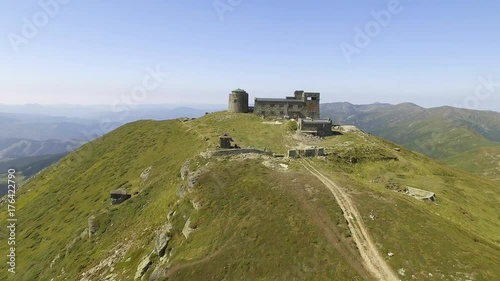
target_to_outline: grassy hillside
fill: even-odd
[[[294,135],[287,124],[275,125],[263,123],[260,118],[250,115],[215,113],[196,120],[140,121],[126,125],[78,149],[25,184],[19,192],[17,204],[17,274],[0,271],[0,280],[133,280],[138,270],[144,268],[144,280],[372,280],[362,263],[341,210],[330,192],[319,180],[305,170],[300,160],[270,159],[253,155],[233,157],[203,158],[199,153],[216,147],[220,133],[228,132],[242,148],[248,146],[283,153],[291,146],[324,145],[330,153],[328,157],[314,160],[313,165],[347,189],[383,256],[402,280],[423,279],[432,275],[438,280],[494,280],[500,278],[500,219],[498,215],[499,189],[491,182],[449,168],[408,150],[395,151],[393,144],[359,132],[352,132],[322,140]],[[409,185],[437,192],[438,202],[420,202],[396,190]],[[110,205],[109,192],[122,187],[132,194],[132,198],[120,205]],[[0,252],[7,252],[6,243],[1,243]],[[0,221],[6,221],[6,214],[2,211]],[[6,234],[2,231],[0,239],[6,241]],[[149,174],[142,173],[151,166]]]
[[[342,124],[350,124],[355,125],[365,131],[392,141],[436,159],[454,167],[460,168],[496,180],[500,180],[500,113],[488,111],[479,111],[446,107],[426,109],[410,103],[405,103],[397,105],[382,104],[366,105],[354,105],[347,103],[322,104],[322,116],[333,118],[335,122]]]

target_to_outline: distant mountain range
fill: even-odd
[[[330,103],[321,105],[322,117],[332,118],[335,123],[342,124],[352,124],[367,132],[400,144],[452,166],[463,169],[495,179],[500,180],[500,113],[492,111],[480,111],[447,107],[440,107],[427,109],[411,103],[404,103],[396,105],[379,103],[364,105],[356,105],[345,102],[341,103]]]

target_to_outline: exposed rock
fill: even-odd
[[[389,257],[393,257],[394,255],[394,253],[390,252],[388,254]]]
[[[120,244],[115,247],[110,251],[111,255],[102,260],[95,266],[91,268],[85,272],[81,274],[81,278],[80,281],[103,280],[108,273],[113,269],[115,264],[125,256],[126,252],[130,249],[131,245],[130,243],[126,244]]]
[[[117,276],[117,274],[115,273],[111,273],[113,274],[110,274],[105,277],[104,276],[104,281],[115,281]]]
[[[190,161],[188,160],[186,160],[182,166],[180,171],[180,175],[182,180],[185,180],[190,171],[189,164],[190,166]]]
[[[186,178],[186,182],[182,184],[181,185],[177,193],[177,196],[181,198],[185,196],[186,194],[191,192],[191,191],[195,186],[200,176],[204,174],[207,170],[207,167],[203,167],[198,170],[194,172],[189,172]]]
[[[144,257],[142,261],[139,264],[135,275],[134,280],[137,280],[141,278],[147,271],[152,264],[152,262],[149,255],[145,257]]]
[[[71,242],[66,245],[66,257],[67,255],[68,257],[69,253],[79,239],[78,239],[79,237],[75,238],[71,241]]]
[[[89,240],[97,231],[98,227],[99,227],[97,222],[96,221],[96,217],[92,215],[88,220],[88,232]]]
[[[398,268],[398,274],[402,276],[405,276],[405,269],[404,268],[400,268],[399,270]]]
[[[160,229],[156,237],[155,242],[155,251],[158,256],[163,257],[165,254],[166,249],[171,238],[171,232],[172,226],[169,222]]]
[[[182,231],[182,233],[187,240],[189,236],[194,230],[194,229],[190,227],[191,219],[190,221],[190,217],[186,222],[184,227]]]
[[[412,187],[407,186],[405,190],[405,193],[417,199],[421,200],[425,200],[436,201],[436,196],[433,192],[420,189]]]
[[[169,222],[171,219],[172,219],[176,212],[173,210],[172,210],[168,213],[167,218]]]
[[[60,258],[60,254],[57,254],[51,262],[50,267],[51,268],[55,265],[56,261]]]
[[[88,234],[88,228],[87,228],[83,230],[79,237],[81,240],[85,239],[85,238]]]
[[[152,272],[152,273],[149,278],[149,281],[155,281],[164,280],[164,277],[165,279],[167,273],[166,269],[158,267]]]
[[[141,173],[140,178],[144,181],[146,181],[149,177],[149,175],[152,169],[152,166],[151,166],[147,168]]]
[[[199,210],[201,208],[201,204],[199,202],[192,200],[191,201],[192,205],[195,210]]]

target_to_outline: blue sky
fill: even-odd
[[[122,1],[72,0],[43,0],[39,1],[2,1],[0,13],[0,103],[83,104],[110,104],[131,92],[147,75],[147,67],[170,73],[140,103],[197,104],[225,104],[230,91],[241,86],[253,96],[283,97],[298,89],[322,92],[322,102],[348,101],[354,103],[388,102],[392,103],[413,102],[427,107],[444,105],[463,106],[472,108],[500,110],[500,1],[446,1],[402,0],[374,1],[218,0]],[[49,16],[40,3],[57,3],[58,9]],[[34,34],[22,35],[26,24],[24,18],[38,29]],[[369,44],[355,45],[359,29],[369,40]],[[347,60],[341,44],[357,49]],[[390,15],[390,21],[377,21],[373,14]],[[43,13],[47,15],[48,22],[44,22]]]

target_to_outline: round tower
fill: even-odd
[[[234,113],[247,113],[249,112],[248,103],[249,96],[247,92],[241,89],[237,89],[233,91],[232,91],[229,96],[229,104],[228,111]]]

